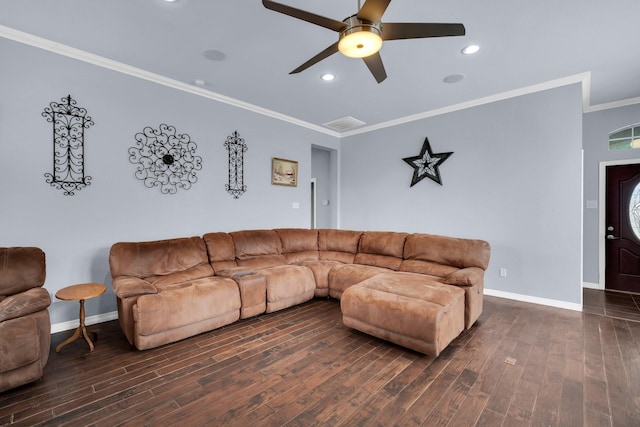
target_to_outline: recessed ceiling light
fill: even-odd
[[[208,49],[203,52],[204,57],[212,61],[222,61],[226,58],[226,54],[224,52],[214,49]]]
[[[331,81],[335,79],[335,77],[333,74],[329,73],[326,73],[321,75],[321,79],[324,81]]]
[[[462,74],[454,74],[447,76],[442,80],[446,83],[451,83],[449,84],[457,83],[463,80],[465,76]]]
[[[470,45],[462,49],[462,53],[466,55],[470,55],[475,53],[479,51],[480,50],[480,46],[476,45]]]
[[[194,85],[203,88],[210,88],[211,86],[211,84],[209,82],[202,79],[194,79],[192,82]]]

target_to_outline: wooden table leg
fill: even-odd
[[[79,321],[79,327],[75,331],[72,336],[63,342],[59,344],[56,348],[56,352],[60,352],[61,349],[66,345],[76,340],[81,337],[85,339],[89,346],[91,353],[94,349],[94,345],[90,338],[87,330],[85,324],[85,315],[84,300],[79,300],[80,304]]]

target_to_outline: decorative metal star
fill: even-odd
[[[426,177],[427,177],[439,184],[442,185],[441,177],[438,168],[453,152],[433,154],[428,138],[426,137],[419,155],[405,158],[402,159],[414,169],[411,185],[411,188],[413,186]]]

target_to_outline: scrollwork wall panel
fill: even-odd
[[[87,110],[76,105],[76,101],[70,95],[61,99],[62,103],[51,102],[42,114],[53,126],[53,168],[52,173],[45,173],[46,182],[56,188],[64,191],[64,195],[74,195],[76,191],[83,189],[91,183],[91,177],[85,174],[85,130],[94,124],[92,118],[87,115]]]
[[[232,135],[228,136],[224,144],[225,147],[228,151],[228,182],[225,186],[226,191],[233,195],[235,199],[238,199],[240,195],[247,191],[247,187],[244,183],[244,154],[248,148],[243,138],[241,138],[238,132],[234,131]]]

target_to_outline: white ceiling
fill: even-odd
[[[382,22],[460,22],[466,26],[466,36],[385,42],[380,52],[389,78],[378,85],[361,60],[347,58],[338,53],[295,76],[289,72],[337,40],[337,33],[263,8],[261,0],[179,0],[171,4],[161,0],[0,0],[0,36],[129,72],[155,79],[182,89],[192,87],[198,93],[255,107],[321,130],[323,123],[349,116],[366,122],[362,130],[517,94],[579,81],[584,83],[586,110],[640,102],[640,0],[392,0]],[[340,21],[357,12],[358,0],[278,0],[283,3]],[[224,61],[211,61],[202,54],[209,49],[225,53]],[[471,56],[461,55],[461,49],[471,43],[481,45],[481,51]],[[445,76],[462,73],[465,79],[453,84],[443,82]],[[323,82],[319,76],[327,71],[337,75],[333,82]],[[195,79],[207,82],[203,88],[194,85]]]

